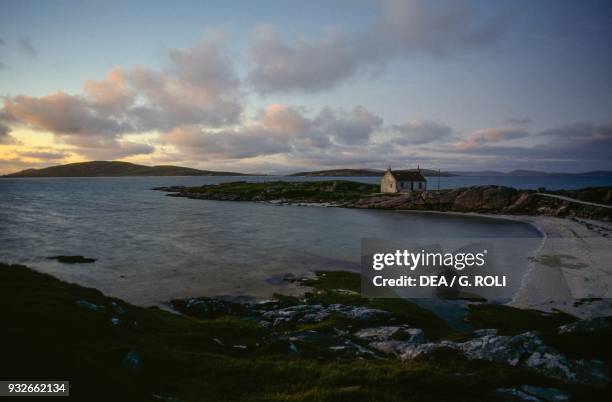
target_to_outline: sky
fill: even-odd
[[[0,173],[89,160],[121,160],[150,165],[171,164],[214,170],[273,173],[340,168],[426,168],[459,171],[524,169],[571,172],[612,169],[612,1],[517,0],[513,1],[425,0],[281,1],[24,1],[0,0]]]

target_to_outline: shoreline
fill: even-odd
[[[589,248],[585,239],[604,239],[612,249],[612,225],[606,222],[574,217],[564,218],[539,215],[515,215],[488,213],[402,209],[383,209],[387,211],[395,211],[416,214],[429,214],[481,218],[525,223],[533,227],[541,236],[541,242],[522,279],[522,285],[513,298],[506,305],[523,309],[531,309],[547,312],[561,311],[582,319],[612,315],[612,269],[606,269],[604,265],[607,258],[592,255],[598,251]],[[578,274],[561,266],[556,267],[540,261],[545,257],[559,255],[559,241],[553,239],[563,239],[563,245],[572,247],[572,257],[578,260],[587,259],[596,265],[587,267]],[[342,205],[330,205],[326,203],[274,203],[262,201],[271,205],[292,206],[348,208]],[[583,280],[593,276],[597,276],[599,281]],[[611,288],[602,288],[602,280],[604,285],[610,284]],[[370,208],[348,207],[356,209],[372,209]],[[597,273],[603,273],[603,277]]]
[[[593,231],[592,227],[602,228],[612,235],[612,225],[599,221],[595,222],[582,219],[561,218],[539,215],[512,215],[506,214],[405,209],[381,208],[379,209],[389,212],[394,211],[415,214],[431,214],[518,222],[528,224],[541,235],[541,243],[536,252],[535,258],[550,254],[559,254],[549,244],[550,238],[564,238],[578,240],[595,235],[604,236]],[[545,303],[533,297],[529,297],[529,293],[540,294],[540,286],[535,286],[538,291],[533,292],[534,286],[544,280],[538,271],[547,272],[547,276],[566,282],[564,269],[546,266],[536,261],[527,266],[525,274],[522,274],[524,291],[517,295],[508,305],[528,309],[536,309],[544,311],[561,310],[580,317],[607,315],[612,315],[612,304],[594,300],[574,305],[575,300],[558,300],[553,303]],[[98,271],[87,272],[84,283],[73,276],[75,274],[59,274],[57,269],[38,271],[50,273],[61,279],[78,283],[82,285],[95,287],[108,294],[120,297],[126,296],[113,292],[112,287],[114,282],[100,276]],[[330,202],[291,202],[274,200],[250,201],[273,206],[306,206],[370,210],[379,208],[370,208]],[[210,296],[217,297],[229,294],[222,291],[223,286],[208,287],[213,292],[197,292],[193,283],[183,283],[187,291],[171,292],[173,297],[186,297],[184,293],[188,293],[192,297]],[[570,281],[576,294],[589,295],[600,291],[595,285],[601,281],[588,283],[578,281],[574,278]],[[251,297],[255,300],[262,300],[268,298],[271,291],[259,291],[253,286],[237,286],[242,291],[235,296]],[[301,289],[293,284],[283,284],[274,291],[292,295],[301,294],[307,290]],[[169,286],[182,282],[181,278],[174,275],[158,276],[158,281],[164,282]],[[145,304],[164,308],[167,299],[157,299]],[[141,286],[136,286],[136,299],[144,297],[145,289]],[[582,270],[583,277],[597,277],[588,270]],[[578,248],[578,258],[585,255]],[[138,305],[145,305],[135,300],[130,300]],[[264,278],[260,273],[255,276]],[[318,267],[319,271],[325,267]]]
[[[522,285],[513,298],[507,305],[523,309],[533,309],[547,312],[562,311],[582,319],[612,315],[612,298],[611,289],[606,287],[602,290],[602,285],[612,285],[612,269],[605,267],[607,254],[597,255],[598,247],[590,248],[585,239],[604,239],[612,249],[612,225],[605,222],[578,218],[563,218],[543,216],[492,214],[465,212],[408,210],[399,209],[395,211],[413,213],[449,215],[504,220],[529,224],[542,235],[542,240],[522,280]],[[543,257],[568,252],[564,249],[559,250],[559,241],[554,239],[563,239],[560,245],[574,247],[572,256],[579,260],[589,260],[593,265],[581,270],[581,274],[561,266],[555,267],[541,261]],[[596,276],[599,281],[579,279],[586,279]],[[566,286],[563,292],[559,294],[560,287]],[[577,295],[590,297],[574,297]]]

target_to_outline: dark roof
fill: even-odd
[[[418,171],[392,171],[391,173],[397,181],[419,181],[426,182],[426,180],[422,174]]]

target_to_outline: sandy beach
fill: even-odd
[[[559,310],[581,318],[608,316],[612,314],[612,241],[612,224],[600,221],[578,218],[562,218],[543,216],[514,215],[406,210],[406,212],[465,216],[474,216],[486,218],[511,220],[530,224],[542,234],[542,242],[535,254],[528,270],[523,279],[522,286],[509,305],[516,307],[549,311]]]
[[[536,226],[544,236],[542,244],[532,265],[523,280],[523,285],[511,304],[516,307],[537,309],[547,311],[560,310],[581,318],[612,315],[612,267],[610,263],[612,255],[612,225],[603,222],[576,218],[567,219],[539,216],[534,217],[522,217],[518,219]],[[562,258],[550,258],[559,256]]]

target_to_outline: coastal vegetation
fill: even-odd
[[[342,180],[330,180],[326,181],[293,182],[281,181],[259,182],[234,182],[194,187],[179,186],[154,188],[157,190],[169,192],[171,196],[203,199],[233,201],[265,201],[279,203],[326,203],[330,205],[357,208],[399,210],[488,213],[493,214],[538,215],[565,217],[580,217],[608,221],[612,220],[612,207],[583,204],[562,198],[550,197],[558,193],[548,193],[544,195],[534,190],[521,190],[500,186],[475,186],[462,188],[405,193],[381,193],[378,185]],[[612,187],[600,187],[573,191],[569,193],[579,201],[585,200],[604,203],[609,202]]]
[[[591,187],[578,190],[566,190],[548,191],[548,193],[578,199],[582,201],[589,202],[600,203],[612,206],[612,187]]]
[[[300,203],[319,203],[323,202],[344,203],[357,200],[378,190],[380,186],[376,185],[343,180],[336,180],[332,181],[293,182],[283,181],[257,182],[247,182],[243,181],[193,187],[165,187],[155,188],[155,190],[168,191],[174,196],[202,199],[237,201],[272,201]]]
[[[412,359],[403,359],[372,349],[367,327],[384,325],[399,328],[388,343],[436,341],[435,345],[469,345],[470,339],[479,340],[477,331],[460,333],[451,329],[436,316],[406,301],[382,299],[375,302],[358,296],[359,275],[347,273],[318,273],[316,278],[302,280],[308,291],[302,298],[278,296],[271,302],[241,305],[221,299],[205,298],[173,301],[172,305],[184,314],[178,315],[155,308],[138,307],[103,295],[99,291],[64,282],[21,266],[0,264],[0,297],[5,325],[0,330],[4,341],[0,344],[3,360],[0,370],[3,379],[43,378],[70,379],[72,399],[92,401],[198,401],[202,400],[353,401],[491,400],[519,390],[550,395],[571,395],[576,400],[605,399],[610,385],[563,381],[550,372],[464,356],[455,349],[442,347]],[[516,325],[534,326],[542,330],[541,336],[566,346],[575,338],[585,336],[575,330],[580,322],[569,316],[495,307],[470,309],[470,322],[475,326],[509,322],[499,317],[511,315]],[[605,321],[599,330],[589,323],[589,341],[605,342],[610,336],[609,322]],[[305,321],[304,311],[327,312],[311,322]],[[594,351],[573,348],[574,358],[588,358]],[[598,358],[608,358],[600,350]],[[285,312],[297,312],[290,317]]]

